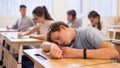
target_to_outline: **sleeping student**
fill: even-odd
[[[40,47],[44,49],[42,50],[48,51],[50,52],[50,56],[53,58],[82,58],[87,59],[85,58],[92,59],[115,59],[119,58],[119,54],[117,50],[113,47],[111,43],[107,42],[107,41],[106,37],[101,34],[99,30],[94,28],[90,26],[86,27],[80,27],[76,29],[68,27],[68,25],[67,25],[63,22],[61,21],[57,21],[59,22],[52,23],[48,31],[47,38],[47,40],[50,42],[46,42],[42,43]]]

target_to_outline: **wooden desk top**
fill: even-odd
[[[76,59],[64,59],[66,58],[62,59],[51,59],[47,53],[46,53],[41,49],[29,49],[27,50],[23,50],[24,53],[35,62],[39,63],[41,65],[46,68],[77,68],[75,67],[80,68],[82,66],[96,65],[99,64],[110,63],[113,61],[111,60],[102,60],[88,59],[78,59],[80,58]],[[47,60],[43,60],[36,56],[35,55],[35,54],[39,54],[47,58]]]
[[[37,43],[42,42],[45,40],[33,39],[35,38],[30,38],[27,36],[23,36],[22,38],[18,38],[18,32],[4,32],[0,33],[0,35],[2,35],[3,36],[12,43],[30,43],[30,42],[34,43],[34,42],[36,43],[39,42]]]
[[[97,65],[87,66],[81,67],[84,68],[120,68],[120,63],[108,63],[104,64],[101,64]]]

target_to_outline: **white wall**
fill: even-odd
[[[67,7],[66,0],[53,0],[52,3],[53,1],[52,5],[54,9],[53,10],[52,14],[51,14],[54,20],[57,21],[62,21],[66,22],[66,9]],[[0,16],[0,27],[6,27],[7,25],[11,25],[15,23],[16,21],[20,16],[16,15],[17,16]]]
[[[52,14],[51,14],[54,20],[57,21],[62,21],[67,22],[66,18],[67,6],[67,0],[52,0],[52,6],[53,10]],[[0,16],[0,27],[6,27],[7,25],[11,25],[15,23],[15,21],[21,16],[15,15],[17,16]],[[106,20],[104,21],[109,23],[112,24],[114,23],[114,17],[102,17],[102,19]],[[89,21],[87,17],[85,16],[81,17],[83,18],[83,23],[81,24],[86,25],[88,22],[89,24]]]
[[[18,18],[20,16],[0,16],[0,27],[6,27],[8,24],[8,26],[14,24]]]
[[[67,0],[53,0],[53,9],[54,7],[52,15],[54,19],[55,20],[59,21],[63,21],[66,22],[66,18],[67,6]]]

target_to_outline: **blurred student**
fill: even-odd
[[[50,42],[46,42],[42,43],[40,47],[44,49],[42,50],[50,51],[50,56],[53,58],[82,58],[87,59],[85,58],[92,59],[115,59],[119,58],[119,54],[115,48],[110,44],[112,43],[107,42],[107,41],[106,37],[101,34],[99,30],[94,28],[90,26],[86,27],[80,27],[76,29],[68,27],[69,26],[64,23],[65,22],[57,21],[59,22],[52,23],[48,31],[47,38],[47,40]]]
[[[67,13],[67,17],[68,23],[66,23],[70,26],[68,27],[77,28],[81,26],[81,24],[80,20],[76,18],[76,11],[74,10],[69,10]]]
[[[89,11],[88,17],[91,23],[90,25],[96,28],[102,32],[105,36],[108,36],[108,27],[107,23],[106,23],[102,21],[101,22],[101,18],[99,14],[95,11],[91,11],[90,13]]]
[[[30,36],[28,37],[39,39],[45,40],[46,38],[47,31],[49,27],[53,21],[53,20],[48,12],[47,8],[44,6],[39,6],[35,8],[32,13],[35,21],[39,24],[37,25],[32,29],[22,33],[19,33],[18,36],[20,37],[28,35],[30,35]],[[40,35],[37,35],[31,33],[33,33],[37,32],[40,31]],[[29,34],[33,34],[31,35]]]
[[[26,31],[27,32],[19,33],[18,36],[20,37],[24,36],[29,35],[29,37],[43,40],[46,40],[46,37],[47,31],[49,27],[53,21],[53,20],[48,12],[47,8],[44,6],[39,6],[37,7],[32,11],[33,17],[35,21],[36,23],[37,21],[37,25],[30,30]],[[27,62],[29,61],[25,61],[24,63],[23,61],[23,68],[33,68],[34,67],[34,63],[31,61]],[[22,47],[25,49],[29,49],[34,48],[32,46],[28,46],[24,47],[26,46]],[[36,32],[40,32],[40,35],[37,35],[31,33],[35,33]],[[25,56],[25,58],[24,61],[26,58]]]
[[[34,21],[29,17],[26,15],[26,11],[27,7],[24,5],[20,5],[20,8],[21,18],[18,19],[15,24],[11,27],[9,28],[13,29],[18,29],[20,31],[26,31],[27,30],[31,27],[32,27],[36,25]],[[10,27],[6,27],[8,28]]]

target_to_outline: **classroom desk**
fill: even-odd
[[[109,35],[110,39],[120,39],[120,29],[109,29]]]
[[[112,25],[114,26],[109,26],[109,28],[116,29],[120,29],[120,25]]]
[[[18,32],[18,30],[12,29],[5,29],[7,28],[0,27],[0,33],[3,32]],[[2,64],[2,45],[3,47],[2,43],[4,39],[0,34],[0,60]]]
[[[7,29],[3,27],[0,27],[0,32],[18,32],[18,30],[16,29]]]
[[[120,55],[120,40],[116,40],[112,41],[112,42],[119,53]],[[120,63],[120,57],[117,61]]]
[[[11,65],[8,65],[9,68],[21,68],[22,59],[23,51],[22,53],[23,47],[23,46],[27,46],[37,44],[41,45],[39,44],[45,40],[40,40],[27,37],[18,38],[18,32],[3,32],[1,33],[0,34],[0,35],[4,37],[6,42],[6,45],[7,43],[10,47],[10,51],[8,51],[9,53],[11,55],[12,55],[12,59],[11,62],[13,63],[11,67]],[[16,52],[15,55],[17,52],[18,55],[17,60],[15,59],[13,55],[14,55],[14,52]],[[5,48],[3,49],[6,51],[8,50],[6,48]],[[9,54],[7,53],[4,54]],[[4,60],[4,59],[3,58],[3,60]]]
[[[48,53],[45,52],[41,49],[30,49],[26,50],[23,50],[23,51],[25,54],[26,55],[33,61],[34,61],[34,68],[79,68],[84,66],[95,65],[101,64],[112,63],[112,60],[103,60],[89,59],[78,59],[80,58],[76,59],[52,59],[50,58]],[[35,54],[39,54],[45,57],[46,58],[48,59],[46,60],[44,59],[39,56],[35,56]]]
[[[81,67],[82,68],[120,68],[120,63],[107,63],[105,64],[94,65]]]

